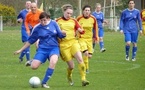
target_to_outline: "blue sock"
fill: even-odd
[[[27,51],[23,50],[20,55],[19,59],[22,59],[26,52]]]
[[[100,49],[104,48],[104,42],[101,41],[100,43],[99,41]]]
[[[26,53],[26,57],[27,61],[30,60],[30,47],[29,47],[25,49]]]
[[[97,43],[93,43],[93,50],[95,48],[96,44]]]
[[[137,47],[133,47],[132,50],[132,59],[136,57]]]
[[[125,46],[126,55],[129,56],[129,52],[130,46],[125,45],[127,46]]]
[[[51,77],[53,73],[54,69],[48,68],[46,72],[45,76],[42,82],[42,84],[46,84],[46,83]]]

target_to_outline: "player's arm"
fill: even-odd
[[[73,20],[75,21],[75,28],[76,32],[80,32],[78,33],[83,34],[86,32],[84,30],[78,22],[77,20]]]
[[[27,34],[30,36],[30,32],[29,25],[29,15],[27,13],[25,20],[25,22],[24,22]]]
[[[21,14],[21,11],[17,17],[17,21],[18,23],[22,23],[23,21]]]
[[[66,37],[66,32],[65,31],[60,29],[59,25],[54,21],[54,24],[57,31],[58,35],[59,38],[63,38]]]
[[[140,30],[140,34],[142,34],[142,22],[141,17],[139,12],[137,15],[137,17],[138,21]]]
[[[14,52],[14,56],[15,55],[20,53],[28,47],[30,46],[30,43],[28,42],[26,42],[22,48]]]
[[[119,29],[120,27],[120,32],[123,33],[123,29],[124,23],[123,24],[124,15],[122,11],[120,19],[120,25]]]
[[[98,42],[99,41],[98,32],[98,24],[96,20],[94,18],[93,30],[93,40],[94,42]]]
[[[141,31],[142,29],[142,22],[141,17],[139,12],[137,15],[137,17],[140,29]]]

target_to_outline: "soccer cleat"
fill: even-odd
[[[23,58],[19,58],[19,62],[20,64],[23,60]]]
[[[125,57],[126,61],[129,61],[129,56],[127,54]]]
[[[42,87],[45,88],[51,88],[46,84],[42,84]]]
[[[69,83],[72,87],[74,84],[74,83],[72,79],[72,77],[67,77]]]
[[[86,73],[89,73],[89,71],[90,70],[86,69]]]
[[[103,48],[99,51],[102,53],[106,51],[106,50],[107,49]]]
[[[132,61],[136,61],[136,58],[132,58]]]
[[[26,66],[31,66],[31,64],[32,60],[30,60],[26,62],[25,65]]]
[[[85,80],[86,81],[82,81],[82,86],[84,86],[89,85],[89,81]]]

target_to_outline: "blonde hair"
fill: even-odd
[[[101,6],[101,4],[100,3],[96,3],[95,7]]]
[[[65,4],[61,7],[63,12],[67,10],[68,9],[72,9],[73,11],[73,6],[70,4]]]

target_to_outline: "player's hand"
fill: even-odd
[[[17,21],[18,23],[22,23],[23,21],[22,17],[21,19],[20,17]]]
[[[28,31],[27,33],[29,37],[31,35]]]
[[[62,32],[61,30],[62,34],[66,36],[66,31],[62,30]]]
[[[95,39],[97,38],[93,38],[93,43],[94,43],[98,44],[99,42],[99,41]]]
[[[78,30],[80,34],[84,34],[85,32],[83,29],[79,28]]]
[[[143,34],[141,29],[139,33],[141,34],[139,35],[143,35]]]
[[[14,55],[21,53],[21,50],[18,50],[14,52]]]
[[[123,34],[123,30],[120,30],[120,33]]]

